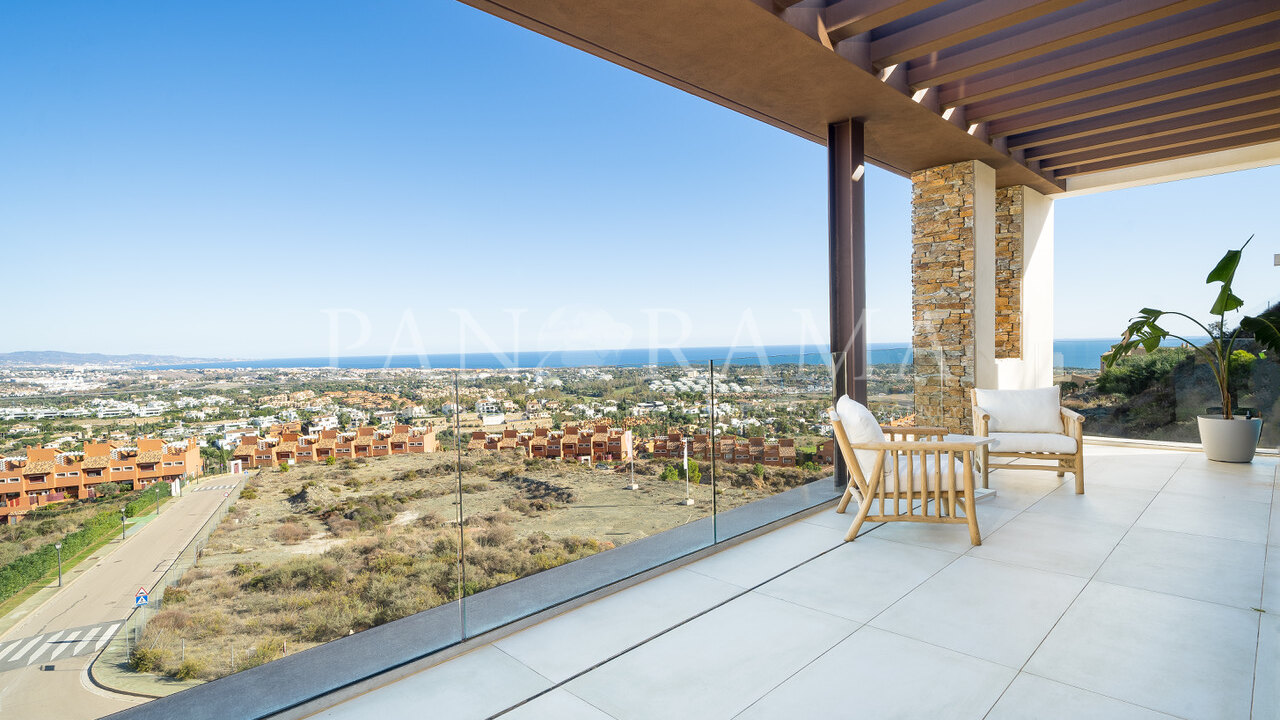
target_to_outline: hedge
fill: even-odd
[[[54,547],[55,543],[51,542],[36,550],[19,557],[0,569],[0,603],[8,599],[42,577],[58,565],[58,550]],[[115,510],[106,510],[85,521],[80,529],[65,536],[61,539],[63,554],[67,557],[72,557],[95,543],[105,536],[120,529],[119,511]],[[128,503],[124,508],[126,516],[133,517],[150,509],[155,503],[155,489],[147,488],[140,497]],[[170,497],[171,485],[162,482],[157,484],[161,497]]]

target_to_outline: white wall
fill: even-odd
[[[981,388],[997,387],[998,377],[995,354],[995,169],[975,160],[974,215],[975,267],[974,288],[974,339],[976,347],[975,386]]]

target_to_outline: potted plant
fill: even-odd
[[[1261,433],[1262,422],[1261,418],[1240,418],[1234,416],[1230,374],[1235,344],[1243,331],[1265,350],[1280,353],[1280,331],[1274,318],[1245,316],[1241,318],[1235,331],[1228,335],[1225,321],[1226,313],[1240,309],[1244,302],[1232,291],[1232,284],[1243,250],[1254,237],[1250,237],[1240,249],[1228,251],[1206,278],[1206,283],[1220,283],[1221,287],[1210,311],[1218,320],[1207,325],[1184,313],[1148,308],[1142,309],[1127,328],[1120,341],[1103,356],[1105,367],[1110,368],[1139,345],[1151,353],[1167,338],[1182,340],[1206,360],[1213,373],[1221,398],[1221,415],[1199,415],[1197,419],[1203,450],[1210,460],[1229,462],[1251,462]],[[1201,346],[1167,330],[1159,324],[1164,316],[1174,316],[1186,319],[1202,330],[1209,338],[1209,342]]]

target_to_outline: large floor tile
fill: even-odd
[[[1050,494],[1068,485],[1074,489],[1073,478],[1068,474],[1066,484],[1052,472],[1043,473],[1005,470],[992,475],[989,481],[989,487],[997,493],[989,501],[992,506],[1019,511],[1024,510]]]
[[[865,623],[954,560],[958,555],[911,545],[881,540],[871,537],[862,537],[810,562],[759,588],[757,592]]]
[[[1255,543],[1263,543],[1267,541],[1271,504],[1244,500],[1227,500],[1211,501],[1191,495],[1164,492],[1156,497],[1137,521],[1136,527],[1196,534]]]
[[[1260,618],[1260,628],[1253,701],[1253,720],[1280,720],[1280,615],[1264,614]]]
[[[1184,466],[1178,470],[1166,485],[1163,491],[1193,495],[1213,501],[1230,500],[1248,500],[1256,502],[1269,503],[1274,490],[1274,484],[1271,473],[1261,474],[1244,474],[1227,472],[1217,469],[1206,469],[1188,468]]]
[[[1093,581],[1062,618],[1026,666],[1028,672],[1145,707],[1192,719],[1246,718],[1249,714],[1258,626],[1257,613],[1200,601]]]
[[[486,646],[459,657],[342,703],[315,716],[324,720],[413,717],[420,717],[426,708],[436,716],[457,719],[486,718],[550,687],[549,681],[492,646]]]
[[[496,646],[553,681],[560,682],[604,660],[742,592],[737,586],[683,569],[678,569],[553,618],[495,642]]]
[[[505,720],[612,720],[612,716],[561,688],[538,697],[500,716]]]
[[[745,588],[754,587],[828,550],[844,543],[844,531],[803,522],[796,522],[764,535],[744,542],[686,566],[689,570]]]
[[[1232,463],[1212,461],[1207,459],[1202,453],[1195,453],[1189,455],[1182,467],[1191,470],[1202,470],[1238,476],[1245,476],[1249,475],[1274,479],[1277,467],[1280,463],[1280,459],[1270,456],[1256,455],[1252,463]]]
[[[1274,613],[1280,616],[1280,548],[1273,546],[1268,546],[1265,564],[1263,582],[1262,603],[1261,608],[1269,613]]]
[[[1090,453],[1086,449],[1085,483],[1087,492],[1091,486],[1115,487],[1125,489],[1156,491],[1162,489],[1180,466],[1180,462],[1155,461],[1145,458],[1106,458],[1091,462],[1088,458]]]
[[[737,717],[741,720],[787,718],[945,718],[962,720],[982,718],[1012,678],[1015,670],[870,627],[864,627],[768,694]],[[687,713],[679,717],[698,717]]]
[[[1135,527],[1120,543],[1098,572],[1096,579],[1114,584],[1166,593],[1248,609],[1259,606],[1262,592],[1265,545],[1198,535],[1194,535]]]
[[[1085,585],[1085,579],[964,556],[952,563],[873,620],[870,625],[1014,668],[1021,667]]]
[[[1062,517],[1106,523],[1129,525],[1136,521],[1157,494],[1153,491],[1107,486],[1095,486],[1087,484],[1085,494],[1076,494],[1073,487],[1063,487],[1047,495],[1029,508],[1030,512],[1050,514]]]
[[[1126,532],[1126,526],[1025,511],[988,536],[982,546],[972,548],[968,554],[972,556],[1088,578],[1097,570]]]
[[[849,530],[857,512],[857,505],[851,503],[844,514],[837,513],[834,506],[804,518],[801,522],[837,530],[843,534]],[[879,523],[864,522],[859,534],[864,534],[878,525]]]
[[[984,720],[1078,720],[1082,718],[1104,718],[1108,720],[1158,720],[1174,718],[1169,715],[1026,673],[1020,673]]]
[[[955,524],[908,522],[886,522],[869,535],[878,539],[889,540],[955,553],[963,553],[972,547],[967,524]],[[977,511],[979,530],[984,538],[1017,515],[1016,511],[980,503]]]
[[[617,718],[724,718],[731,717],[853,632],[859,624],[783,601],[754,593],[732,601],[568,683],[564,688]]]

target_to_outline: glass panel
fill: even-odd
[[[452,602],[430,625],[430,638],[378,639],[380,653],[354,652],[371,661],[334,669],[333,683],[353,681],[460,641],[458,479],[454,430],[449,429],[448,398],[454,395],[456,371],[397,371],[397,397],[416,397],[424,410],[413,416],[363,420],[358,408],[343,416],[341,428],[276,426],[262,435],[260,450],[267,458],[242,474],[206,478],[185,487],[184,495],[226,498],[149,589],[148,603],[133,611],[94,670],[129,683],[128,674],[157,675],[184,681],[210,681]],[[187,685],[169,681],[164,686],[175,691]],[[331,679],[315,675],[321,685]]]
[[[463,516],[465,627],[468,637],[546,608],[711,544],[713,497],[709,471],[698,454],[705,449],[710,418],[709,367],[672,360],[656,363],[468,371],[460,376],[461,434],[466,443],[460,466]],[[503,591],[504,584],[520,580],[519,590]],[[585,569],[571,571],[563,566],[576,561]],[[688,473],[683,461],[688,448]]]
[[[829,353],[768,354],[737,353],[716,367],[716,434],[715,455],[717,511],[717,540],[722,540],[816,505],[834,492],[831,463],[834,447],[826,414],[832,403],[832,364]],[[822,480],[821,488],[802,488]]]

